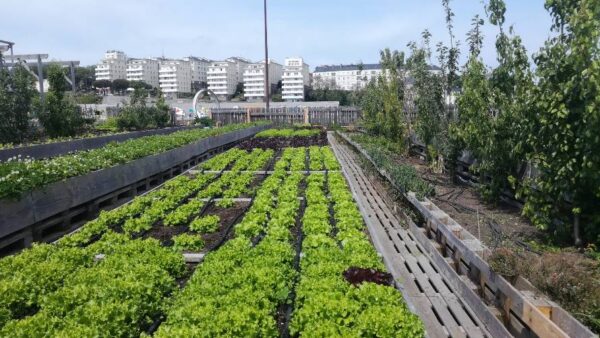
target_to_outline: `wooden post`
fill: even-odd
[[[304,124],[309,124],[309,118],[308,111],[308,107],[306,107],[303,109],[304,119]]]
[[[249,123],[251,122],[251,119],[250,108],[247,108],[246,113],[246,122]]]

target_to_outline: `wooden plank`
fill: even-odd
[[[456,332],[455,329],[459,327],[459,325],[452,315],[448,310],[447,305],[441,296],[430,296],[428,298],[432,304],[433,308],[437,315],[441,320],[446,328],[450,332]],[[467,337],[464,333],[462,337]]]
[[[455,295],[461,299],[469,306],[493,337],[512,337],[506,328],[487,308],[476,293],[464,283],[441,255],[431,244],[427,238],[422,233],[420,234],[416,231],[412,232],[421,245],[428,251],[440,274],[445,277],[449,284],[453,287]],[[411,230],[417,227],[412,221],[409,225]]]
[[[373,241],[380,243],[385,247],[383,251],[384,263],[387,255],[402,256],[404,261],[401,265],[396,259],[388,269],[406,277],[409,273],[408,269],[402,266],[404,262],[409,266],[414,276],[422,287],[425,293],[436,298],[435,302],[439,309],[439,315],[444,316],[455,336],[466,336],[464,330],[459,328],[457,322],[449,311],[443,297],[439,295],[429,282],[429,277],[426,272],[434,273],[438,277],[437,282],[441,289],[449,292],[448,288],[441,280],[430,264],[426,257],[417,249],[417,245],[408,234],[404,232],[405,243],[400,237],[392,236],[398,232],[391,230],[392,241],[383,230],[385,220],[392,220],[396,217],[389,211],[385,218],[382,214],[386,214],[383,210],[386,204],[378,202],[382,199],[377,193],[366,196],[370,187],[356,177],[361,173],[348,173],[346,166],[348,165],[344,156],[337,154],[344,172],[360,208],[368,209],[365,220],[369,228]],[[427,303],[422,298],[414,295],[416,287],[409,278],[404,278],[405,284],[410,286],[412,295],[408,297],[410,303],[414,303],[418,313],[427,316],[435,315]],[[472,324],[471,328],[475,328],[475,336],[481,336],[481,330]],[[376,201],[375,203],[364,203],[369,197]],[[406,243],[410,244],[414,253],[409,251],[406,247]],[[380,227],[374,231],[369,226]],[[358,183],[360,186],[359,190],[353,186]],[[417,260],[416,255],[421,256],[421,261]],[[401,253],[396,252],[396,247]],[[448,332],[444,331],[444,337]],[[380,214],[379,218],[374,215]],[[431,320],[428,318],[431,327]],[[376,194],[378,198],[373,198]],[[419,267],[419,262],[423,268]]]
[[[423,322],[424,323],[427,335],[432,338],[437,337],[441,338],[445,338],[449,337],[449,334],[445,328],[439,323],[435,314],[433,313],[432,306],[428,298],[424,296],[417,297],[409,297],[411,302],[417,306],[422,312],[420,317]]]
[[[501,276],[493,273],[485,261],[479,256],[473,252],[443,224],[434,219],[438,226],[438,230],[443,234],[446,240],[458,250],[465,261],[476,266],[480,271],[481,276],[492,289],[497,288],[510,300],[511,310],[539,336],[558,337],[569,337],[561,328],[544,316],[542,312],[534,306],[517,290]],[[414,194],[408,199],[421,210],[426,217],[431,217],[430,213],[422,207]]]

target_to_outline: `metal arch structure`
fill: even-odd
[[[194,96],[192,104],[194,112],[198,118],[207,117],[211,118],[210,109],[208,114],[205,113],[198,109],[199,98],[204,94],[208,94],[211,98],[211,102],[213,99],[216,103],[216,108],[219,109],[220,107],[220,102],[218,98],[214,92],[212,90],[208,89],[201,89]]]

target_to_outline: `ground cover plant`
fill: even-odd
[[[396,157],[392,150],[396,148],[391,141],[385,139],[364,134],[352,134],[351,139],[360,145],[371,158],[378,167],[386,171],[395,184],[403,190],[407,192],[411,191],[416,193],[420,197],[424,197],[431,196],[435,191],[431,185],[422,179],[416,170],[411,165],[399,163],[393,159]]]

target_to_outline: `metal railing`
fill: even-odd
[[[265,108],[214,108],[210,109],[210,115],[213,120],[223,125],[236,123],[251,122],[262,120],[267,120],[276,125],[298,124],[302,124],[306,123],[327,126],[346,126],[358,123],[362,117],[362,113],[358,108],[352,107],[271,107],[267,112]]]

